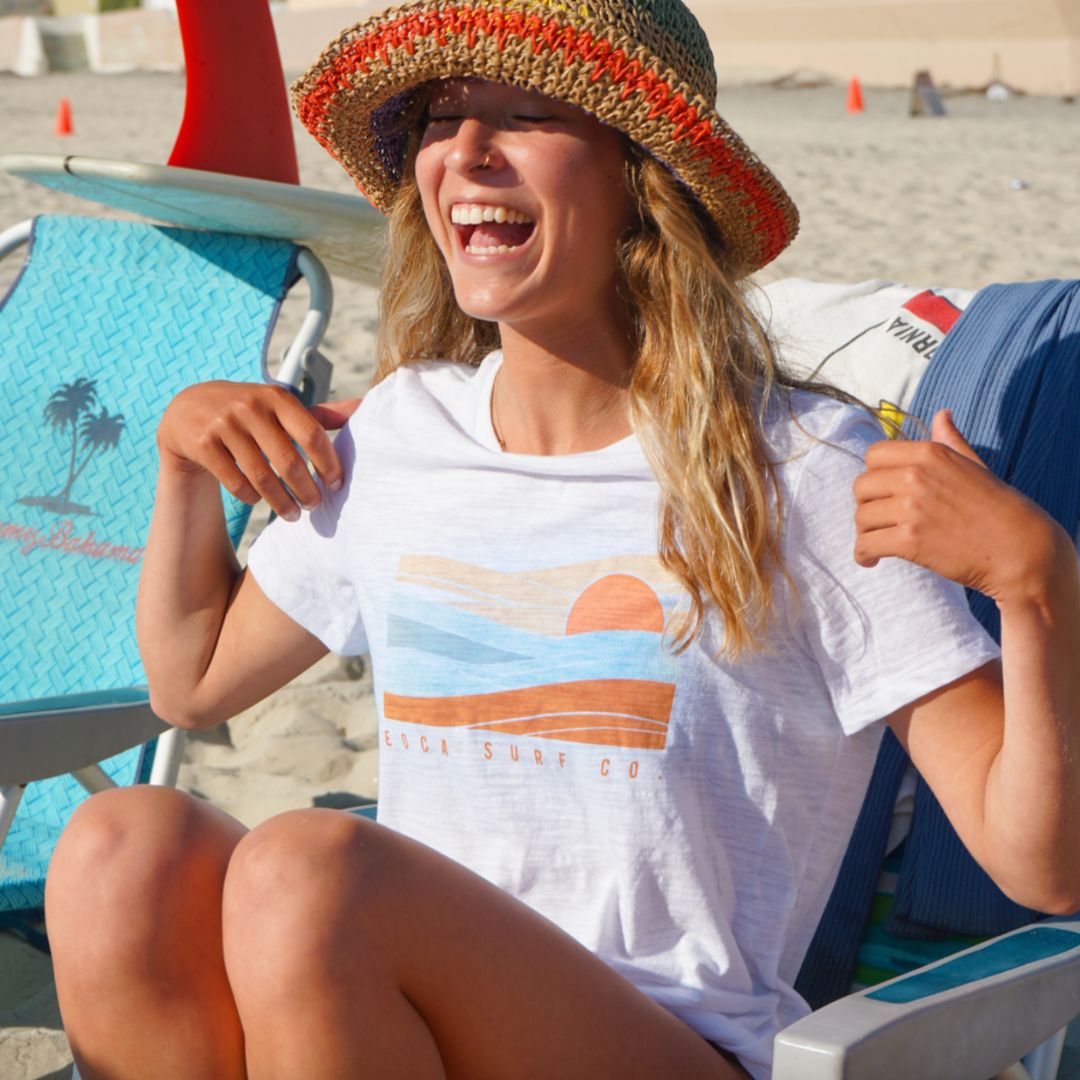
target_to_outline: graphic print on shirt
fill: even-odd
[[[862,387],[894,384],[898,373],[907,372],[907,378],[902,380],[899,397],[878,399],[877,414],[887,438],[898,438],[908,417],[907,411],[919,380],[948,333],[963,314],[963,310],[946,297],[933,290],[925,290],[909,298],[894,316],[863,328],[823,358],[813,370],[811,377],[833,377],[837,367],[851,362],[851,349],[859,354],[859,366],[863,368]],[[837,385],[845,385],[844,378],[837,376]]]
[[[946,336],[963,312],[947,298],[931,290],[924,290],[906,302],[898,315],[887,324],[887,335],[913,351],[928,364]],[[899,404],[881,398],[876,412],[887,437],[891,439],[899,438],[908,415]]]
[[[406,555],[400,560],[396,590],[389,606],[387,652],[383,683],[384,719],[442,729],[465,729],[604,746],[660,750],[664,749],[675,690],[674,661],[663,639],[667,609],[679,599],[676,585],[654,556],[628,556],[516,573],[502,573],[448,558]]]

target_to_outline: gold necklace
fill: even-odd
[[[507,448],[506,442],[500,432],[497,420],[496,405],[496,390],[501,372],[501,366],[496,374],[492,384],[491,403],[491,420],[493,432],[501,450],[505,452]]]

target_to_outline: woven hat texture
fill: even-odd
[[[530,0],[482,0],[478,3],[418,2],[390,8],[340,33],[309,71],[292,85],[292,102],[302,123],[348,171],[370,202],[385,213],[391,207],[401,179],[409,123],[418,118],[419,87],[438,79],[469,77],[516,85],[575,105],[626,134],[667,166],[699,200],[745,273],[769,263],[793,240],[798,227],[798,211],[776,178],[717,113],[715,68],[707,38],[692,13],[678,0]]]

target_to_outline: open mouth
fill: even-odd
[[[528,240],[535,228],[535,222],[522,212],[500,205],[458,203],[451,207],[451,221],[466,253],[476,255],[491,255],[511,252]]]

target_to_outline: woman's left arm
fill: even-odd
[[[1070,913],[1080,908],[1080,564],[1071,538],[1040,508],[990,473],[955,427],[947,410],[934,417],[931,442],[881,442],[868,449],[865,471],[856,482],[856,562],[869,568],[885,557],[901,557],[992,597],[1000,610],[1002,658],[895,712],[888,721],[971,853],[1007,895],[1019,903],[1049,913]]]

